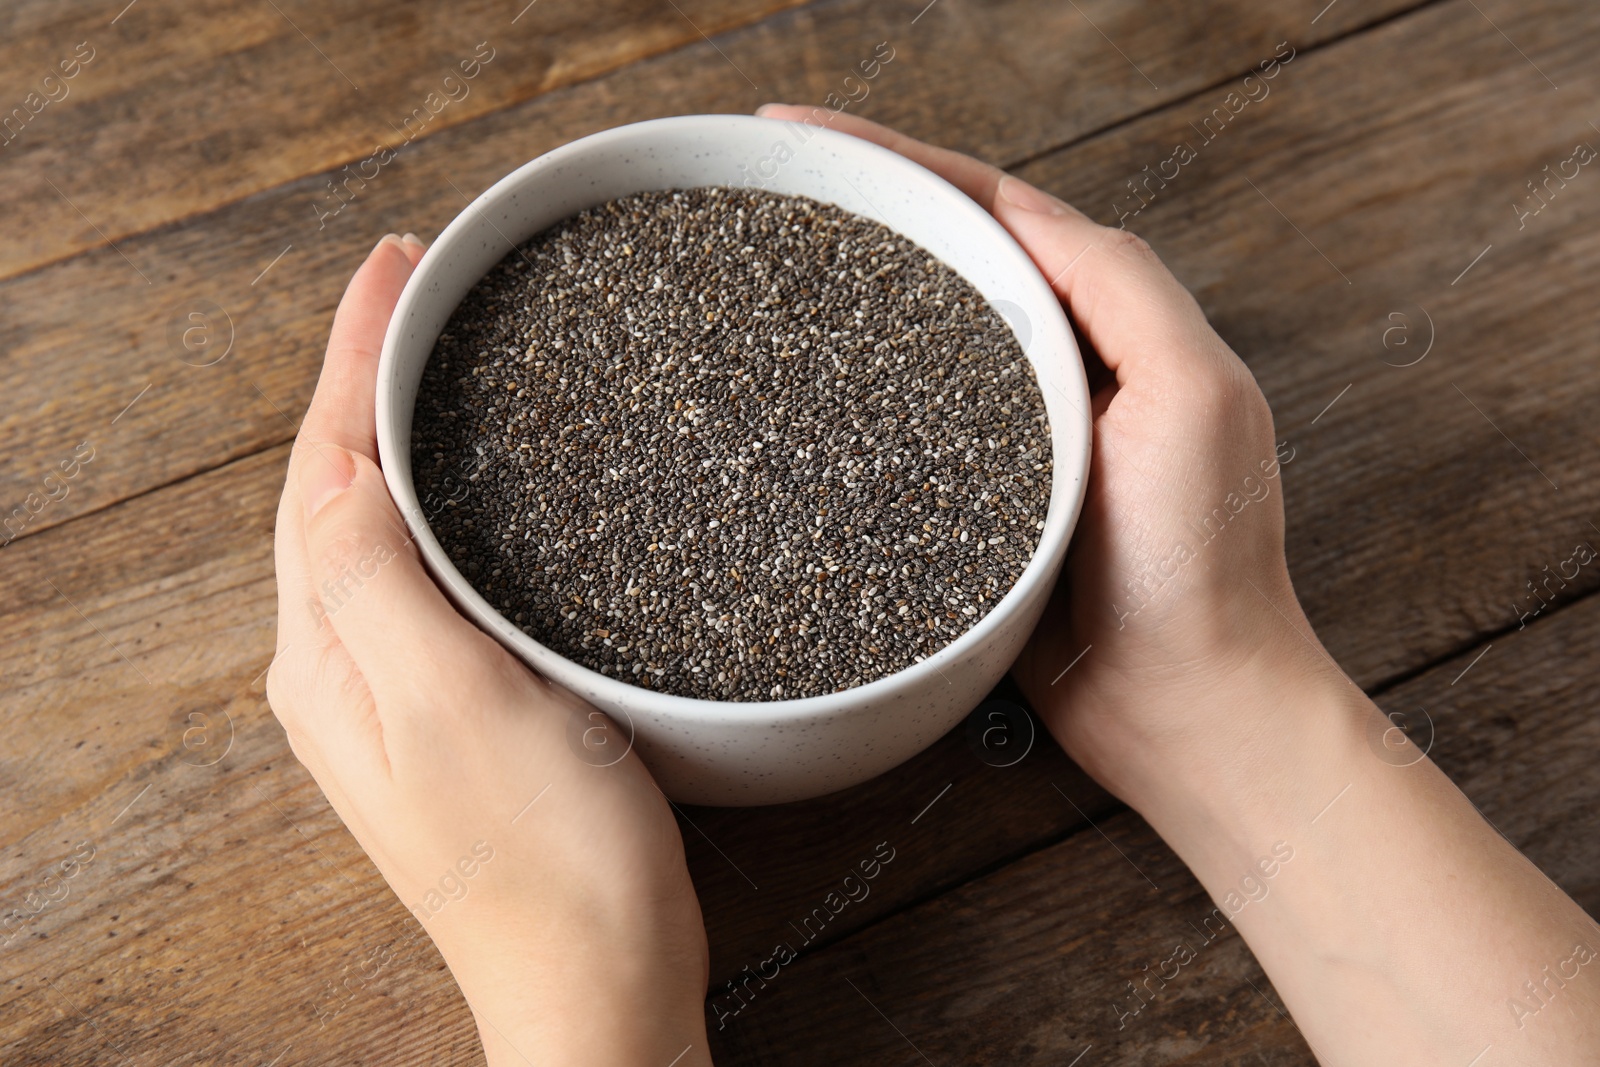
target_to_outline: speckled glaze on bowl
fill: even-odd
[[[659,119],[616,128],[565,145],[524,165],[488,189],[449,225],[427,251],[399,298],[382,349],[376,400],[378,446],[387,483],[432,574],[463,613],[544,676],[592,702],[633,733],[635,746],[663,790],[675,800],[696,804],[755,805],[803,799],[857,784],[902,763],[959,723],[1009,668],[1038,619],[1056,578],[1082,502],[1090,452],[1089,397],[1077,347],[1060,305],[1029,257],[987,212],[941,178],[895,153],[843,133],[749,116],[707,115]],[[941,651],[882,680],[829,695],[771,702],[714,702],[654,692],[597,673],[560,656],[527,636],[486,601],[451,563],[428,526],[411,478],[410,433],[418,382],[439,333],[465,293],[518,243],[583,209],[637,192],[711,185],[748,185],[813,198],[879,221],[920,245],[962,275],[1007,318],[1041,381],[1052,432],[1053,487],[1038,549],[1016,585],[976,625]]]

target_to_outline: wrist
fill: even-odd
[[[1273,617],[1268,637],[1232,657],[1226,669],[1212,669],[1206,682],[1169,695],[1173,706],[1142,718],[1167,724],[1164,729],[1125,739],[1117,747],[1114,788],[1211,887],[1210,872],[1231,883],[1281,841],[1292,845],[1349,784],[1379,760],[1372,746],[1383,741],[1381,712],[1327,656],[1296,609],[1292,623]]]
[[[1230,725],[1226,735],[1186,759],[1163,763],[1129,802],[1196,871],[1246,866],[1276,843],[1303,836],[1375,758],[1366,745],[1377,710],[1353,683],[1330,667],[1324,672],[1300,672],[1269,668],[1240,675],[1241,688],[1223,697],[1221,710]]]

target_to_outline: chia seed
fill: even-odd
[[[978,622],[1013,586],[1035,550],[1050,496],[1051,448],[1044,402],[1033,371],[1006,323],[961,276],[885,226],[807,198],[714,187],[632,195],[583,212],[532,238],[494,267],[463,299],[438,338],[420,385],[410,444],[418,496],[446,500],[429,522],[446,553],[484,598],[538,643],[601,674],[655,690],[704,699],[753,702],[832,693],[883,678],[942,649]],[[463,492],[452,476],[472,468]]]

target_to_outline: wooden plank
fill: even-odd
[[[9,277],[63,257],[151,230],[291,181],[367,159],[378,145],[391,148],[637,61],[755,21],[804,0],[685,0],[678,8],[648,0],[542,1],[483,0],[401,8],[370,2],[333,7],[298,2],[246,5],[210,0],[126,6],[121,3],[26,4],[8,14],[9,30],[0,40],[0,70],[11,72],[0,107],[12,125],[0,127],[0,157],[11,180],[0,186],[0,209],[10,221],[0,252],[0,277]]]
[[[1215,906],[1178,860],[1135,814],[1123,812],[1099,826],[1126,858],[1095,833],[1084,832],[780,970],[713,1038],[714,1056],[721,1065],[922,1062],[910,1045],[933,1063],[1067,1063],[1093,1045],[1085,1063],[1316,1065],[1258,965],[1232,926],[1207,941],[1202,922]],[[1382,694],[1380,705],[1390,709],[1430,708],[1436,728],[1431,754],[1505,835],[1592,914],[1600,912],[1600,777],[1592,772],[1600,744],[1600,720],[1593,713],[1594,650],[1600,642],[1600,598],[1592,596],[1497,642],[1494,652],[1452,685],[1473,658],[1464,654]],[[1126,985],[1169,957],[1182,939],[1198,957],[1140,1011]]]
[[[1270,17],[1245,0],[1219,0],[1175,13],[1102,0],[1066,6],[1031,0],[943,0],[912,25],[925,3],[840,0],[791,12],[581,85],[551,93],[419,140],[395,158],[336,215],[326,219],[328,173],[307,177],[198,217],[0,283],[1,392],[10,400],[0,415],[0,513],[26,534],[286,440],[309,398],[332,310],[360,255],[389,227],[435,235],[478,192],[529,158],[590,132],[667,113],[748,111],[770,97],[823,101],[880,42],[890,41],[896,56],[871,83],[860,111],[1002,162],[1021,160],[1251,67],[1287,37],[1308,46],[1416,1],[1386,0],[1356,14],[1354,5],[1338,5],[1314,26],[1309,11]],[[122,424],[115,458],[72,483],[65,498],[47,502],[41,478],[148,386],[149,390]],[[19,189],[47,175],[75,200],[90,184],[47,167],[20,170]],[[1163,88],[1152,89],[1094,27],[1113,36]],[[759,90],[740,71],[758,74]]]

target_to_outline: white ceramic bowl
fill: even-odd
[[[424,256],[399,299],[382,348],[376,399],[378,448],[386,480],[429,569],[462,612],[544,676],[590,701],[633,732],[634,744],[664,791],[673,799],[698,804],[755,805],[807,798],[854,785],[902,763],[959,723],[1009,668],[1038,619],[1059,570],[1082,501],[1090,451],[1089,399],[1079,352],[1059,303],[1029,257],[988,213],[946,181],[896,153],[839,132],[749,116],[707,115],[659,119],[611,129],[565,145],[527,163],[492,186],[450,223]],[[410,433],[418,383],[437,336],[465,293],[518,243],[584,209],[636,192],[712,185],[747,185],[813,198],[879,221],[920,245],[962,275],[1009,320],[1043,387],[1052,434],[1054,483],[1038,549],[1016,585],[976,625],[937,654],[881,680],[830,695],[770,702],[717,702],[663,694],[607,677],[566,659],[528,637],[487,602],[451,563],[428,526],[411,478]]]

